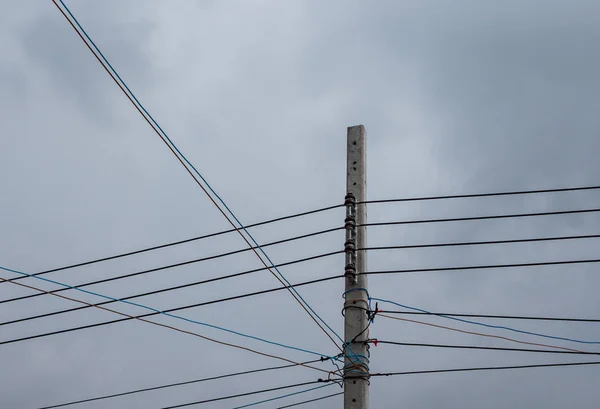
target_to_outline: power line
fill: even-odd
[[[188,309],[208,305],[239,299],[285,290],[285,287],[277,287],[265,290],[264,290],[212,300],[178,308],[176,310]],[[90,306],[83,306],[41,314],[33,316],[21,318],[9,321],[0,322],[0,326],[13,324],[62,314],[81,310],[89,308],[92,306],[98,306],[112,303],[115,301],[104,301],[106,302],[97,303]],[[152,291],[119,298],[122,300],[128,300],[170,291],[195,285],[194,283],[179,286]],[[343,278],[343,275],[337,275],[293,284],[294,287],[298,287]]]
[[[484,318],[497,319],[531,320],[548,321],[580,322],[585,323],[600,323],[600,319],[577,318],[559,317],[529,316],[501,315],[475,314],[462,314],[442,312],[433,312],[429,313],[414,311],[403,311],[381,310],[380,313],[389,314],[414,315],[431,315],[429,316],[441,315],[459,317]]]
[[[290,364],[288,365],[284,365],[251,370],[215,376],[187,381],[139,389],[118,393],[90,398],[54,405],[41,407],[37,409],[51,409],[102,400],[125,396],[145,392],[193,384],[239,376],[276,370],[290,368],[298,366],[297,364]],[[310,364],[324,361],[321,359],[318,359],[304,362],[301,364]]]
[[[491,215],[452,218],[430,219],[409,220],[386,222],[373,222],[358,226],[365,226],[370,227],[383,226],[400,225],[419,224],[438,223],[468,221],[485,220],[497,219],[518,218],[531,217],[576,214],[591,213],[600,212],[600,208],[593,208],[589,209],[584,209],[568,210],[543,212],[525,213],[513,214]]]
[[[238,394],[209,399],[176,405],[160,408],[163,409],[173,409],[208,403],[242,397],[276,391],[298,387],[303,386],[312,385],[324,382],[320,380],[318,381],[313,381],[294,384],[276,387]],[[330,386],[328,385],[322,385],[325,386]]]
[[[232,409],[241,409],[261,404],[270,402],[305,393],[320,389],[334,385],[330,383],[320,386],[314,387],[300,391],[286,394],[272,398],[266,399],[259,401],[247,404],[241,406],[237,406]]]
[[[149,306],[119,299],[95,292],[90,291],[77,288],[64,283],[42,277],[35,277],[30,274],[16,270],[7,268],[0,266],[0,270],[2,270],[10,272],[35,278],[35,279],[52,283],[58,285],[84,293],[115,301],[121,303],[139,307],[160,314],[183,321],[215,329],[246,338],[285,348],[320,356],[325,355],[316,352],[272,341],[262,338],[246,334],[215,325],[173,314],[165,312]],[[50,294],[48,291],[18,283],[12,283],[43,292]],[[70,298],[70,300],[90,305],[89,303]],[[53,295],[61,297],[60,295],[54,294]],[[66,296],[61,298],[69,299]],[[104,309],[104,307],[95,307]],[[127,316],[131,318],[133,316]]]
[[[280,360],[297,365],[313,369],[322,372],[331,373],[319,368],[291,360],[286,358],[271,354],[261,352],[250,348],[235,344],[214,339],[195,332],[185,330],[169,325],[147,320],[142,317],[137,317],[101,306],[97,306],[96,308],[123,316],[129,317],[125,319],[134,319],[151,324],[162,327],[179,332],[195,336],[208,341],[254,353],[259,355]],[[68,300],[85,304],[91,304],[84,301],[58,294],[53,294],[54,296]],[[26,284],[16,282],[12,282],[12,284],[31,289],[41,291],[45,291]],[[0,344],[15,342],[17,341],[5,341]],[[8,281],[0,277],[0,281]],[[44,280],[43,278],[39,278],[40,280]]]
[[[168,265],[127,274],[119,276],[102,279],[75,285],[78,288],[83,288],[94,285],[133,277],[167,269],[191,264],[207,260],[207,258],[197,259]],[[231,274],[225,275],[196,282],[177,287],[177,289],[192,286],[214,282],[246,275],[261,271],[268,270],[264,267],[253,269]],[[279,264],[278,266],[286,266],[305,262],[334,255],[343,253],[343,250],[320,254]],[[23,300],[46,295],[37,293],[13,298],[0,301],[0,304]],[[69,290],[67,288],[60,288],[49,293],[56,293]],[[32,275],[32,277],[39,278],[39,277]]]
[[[427,248],[447,247],[470,246],[480,245],[503,244],[550,241],[572,240],[585,239],[591,239],[600,238],[600,234],[595,234],[591,235],[561,236],[518,239],[497,240],[489,241],[454,242],[444,243],[421,244],[411,245],[381,246],[364,248],[360,248],[356,250],[364,250],[368,251],[383,250],[406,249]]]
[[[500,329],[522,334],[545,338],[570,342],[584,344],[593,344],[595,345],[600,344],[600,341],[588,341],[570,338],[556,336],[538,333],[536,332],[521,330],[510,327],[499,325],[488,324],[476,321],[468,320],[460,318],[442,315],[441,317],[460,322],[484,327],[494,329]],[[373,297],[371,299],[379,302],[388,303],[410,310],[424,312],[430,312],[420,308],[405,305],[388,300]]]
[[[507,240],[442,243],[425,244],[392,246],[370,247],[357,250],[365,250],[369,251],[380,250],[422,248],[456,246],[482,245],[511,243],[565,240],[600,238],[600,235],[580,235],[578,236],[561,236],[537,238]],[[40,318],[81,310],[90,307],[84,306],[38,315],[0,323],[0,326]],[[196,282],[134,295],[120,298],[126,300],[175,290],[206,283],[206,281]],[[291,238],[265,244],[264,247],[290,241],[330,232],[338,230],[340,228],[333,228]],[[247,251],[250,249],[245,248],[235,251],[221,254],[200,260],[215,258]],[[270,292],[285,289],[285,287],[278,287],[278,288],[262,292],[254,293],[255,294]],[[16,301],[23,298],[12,299],[0,301],[0,303],[14,301]],[[586,320],[570,319],[570,321],[583,321],[594,322],[594,320]],[[96,305],[104,305],[115,301],[107,301]],[[555,320],[569,321],[569,319],[558,319],[548,319]],[[444,314],[448,315],[461,316],[454,314]],[[296,283],[292,286],[299,286]],[[24,278],[22,276],[16,278]],[[81,287],[88,284],[78,286]],[[485,315],[482,317],[490,317]],[[299,284],[304,286],[304,283]]]
[[[464,270],[485,269],[513,268],[522,267],[534,267],[538,266],[561,265],[596,263],[600,262],[600,259],[582,259],[580,260],[570,260],[546,262],[519,263],[511,264],[485,265],[467,266],[445,267],[410,269],[389,270],[375,271],[371,271],[363,273],[367,275],[383,275],[392,274],[415,273],[431,272],[452,271]]]
[[[215,196],[227,211],[239,225],[240,230],[236,230],[249,247],[254,247],[242,232],[242,229],[266,259],[268,263],[263,259],[256,249],[251,249],[267,269],[284,286],[289,285],[288,291],[332,342],[342,351],[342,349],[319,321],[341,341],[345,342],[316,312],[294,288],[277,267],[270,267],[269,264],[274,265],[270,258],[223,200],[196,168],[177,147],[171,139],[139,101],[86,32],[62,0],[58,0],[70,16],[68,16],[55,0],[53,2],[92,53],[98,60],[126,96],[161,139],[211,201],[234,229],[239,229],[206,189],[207,188]],[[187,165],[194,171],[206,186],[199,181],[190,170]]]
[[[373,339],[373,343],[401,346],[423,347],[430,348],[464,349],[475,350],[505,351],[536,353],[570,354],[583,355],[600,355],[600,352],[571,351],[557,350],[532,349],[524,348],[491,347],[487,346],[461,345],[438,344],[422,343],[413,343],[379,340],[378,338],[375,342]]]
[[[337,396],[341,395],[345,392],[340,392],[338,393],[332,394],[317,398],[303,401],[289,405],[283,406],[278,407],[277,409],[282,409],[303,405],[309,403],[326,399]]]
[[[550,348],[573,352],[585,352],[578,350],[554,345],[525,341],[509,337],[480,332],[465,330],[453,327],[440,325],[416,320],[394,317],[383,314],[377,314],[381,317],[401,321],[414,323],[418,324],[466,334],[479,336],[489,338],[500,339],[516,343],[541,347]]]
[[[574,362],[566,363],[544,364],[522,365],[507,366],[485,367],[458,368],[448,369],[413,371],[399,372],[377,373],[372,373],[370,377],[382,377],[404,375],[427,374],[441,373],[464,372],[481,371],[502,370],[521,369],[540,368],[563,367],[576,366],[599,365],[600,361],[592,361],[590,362]]]
[[[35,275],[41,275],[70,269],[116,259],[179,245],[235,232],[242,229],[240,228],[230,229],[204,235],[197,236],[190,238],[127,252],[69,265],[39,272]],[[367,203],[378,203],[408,201],[412,201],[474,197],[492,196],[535,193],[544,193],[568,191],[585,190],[600,189],[600,186],[584,187],[515,192],[489,193],[463,195],[441,196],[424,197],[397,199],[388,199],[368,201]],[[343,207],[343,204],[339,204],[293,214],[263,221],[244,226],[248,229],[286,220],[323,212]],[[25,279],[23,277],[17,277],[8,281]],[[266,247],[266,244],[261,247]]]
[[[43,271],[33,274],[34,276],[38,276],[89,265],[147,252],[178,245],[230,233],[237,231],[234,229],[231,229],[222,231],[184,240],[161,245],[112,256],[96,259],[89,261]],[[343,229],[345,227],[338,227],[296,236],[268,243],[262,245],[262,247],[267,247],[328,233]],[[253,250],[250,247],[219,254],[199,259],[193,260],[188,263],[205,261],[228,256]],[[252,225],[246,226],[248,228],[262,225],[286,219],[300,216],[317,212],[318,210],[306,212],[258,223]],[[19,276],[6,281],[15,281],[25,279],[28,277]],[[321,210],[328,210],[339,206],[320,209]]]
[[[127,316],[130,318],[125,318],[80,326],[66,329],[43,333],[10,340],[0,341],[0,345],[13,343],[61,334],[87,329],[123,322],[138,318],[144,318],[157,315],[159,314],[155,312],[136,316]],[[211,304],[263,294],[283,290],[283,286],[271,289],[235,296],[204,302],[169,309],[162,311],[169,313],[198,307]],[[306,285],[345,277],[342,274],[337,276],[329,277],[319,279],[297,284],[295,285]],[[16,319],[15,321],[3,323],[3,325],[18,322]],[[95,304],[95,306],[100,306],[100,304]]]
[[[600,189],[600,186],[584,186],[580,187],[574,187],[550,189],[531,190],[483,193],[449,195],[441,196],[417,197],[407,198],[371,200],[359,203],[373,204],[378,203],[408,202],[413,201],[423,201],[447,199],[467,198],[486,197],[501,196],[534,194],[576,191],[595,190]]]

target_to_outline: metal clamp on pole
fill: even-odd
[[[345,270],[344,276],[353,284],[357,284],[358,280],[357,274],[356,263],[357,256],[356,243],[357,228],[356,223],[356,198],[352,193],[348,193],[345,198],[346,214],[345,222],[346,238],[344,249],[346,257]]]

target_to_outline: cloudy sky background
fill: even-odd
[[[67,4],[134,92],[245,224],[342,202],[345,192],[345,127],[362,123],[368,130],[368,194],[370,199],[589,185],[599,184],[600,81],[600,4],[595,1],[327,1],[89,1],[71,0]],[[0,266],[33,272],[226,229],[227,223],[113,83],[50,1],[6,2],[0,15]],[[26,409],[104,394],[274,365],[279,362],[139,322],[129,322],[0,346],[0,407]],[[523,269],[467,271],[371,277],[370,294],[427,309],[475,313],[599,317],[597,266],[593,264]],[[372,407],[528,408],[597,408],[599,367],[577,367],[542,370],[432,375],[372,379]],[[336,349],[286,292],[277,293],[183,311],[180,315],[328,354]],[[409,244],[599,233],[600,217],[589,214],[559,217],[378,228],[369,229],[369,245]],[[464,248],[371,252],[368,262],[372,270],[597,258],[597,240]],[[370,206],[369,221],[381,221],[590,208],[600,205],[600,193],[592,192]],[[569,356],[507,352],[436,350],[382,345],[372,349],[372,371],[378,372],[586,360]],[[316,379],[318,372],[296,368],[79,405],[83,408],[154,408]],[[239,236],[230,235],[152,253],[48,275],[72,285],[245,247]],[[235,256],[96,286],[92,290],[119,297],[259,267],[261,263],[248,252]],[[137,300],[162,309],[275,287],[279,282],[264,272]],[[518,347],[514,344],[378,318],[371,335],[385,340]],[[111,319],[115,314],[91,309],[0,328],[0,341]],[[261,243],[342,225],[343,208],[252,230]],[[342,281],[334,281],[298,289],[307,300],[341,335]],[[342,249],[342,231],[266,249],[273,261],[282,262]],[[522,329],[600,341],[600,326],[588,324],[495,321]],[[77,306],[53,296],[0,305],[0,321]],[[281,269],[292,283],[342,273],[343,256],[339,255]],[[301,361],[312,357],[165,318],[157,320]],[[0,284],[0,300],[32,292],[10,284]],[[220,409],[260,400],[261,396],[210,404]],[[333,387],[280,402],[290,403],[335,392]],[[441,319],[425,320],[464,329],[478,329]],[[342,407],[340,397],[311,407]],[[63,294],[94,302],[100,299],[70,291]],[[56,287],[33,279],[24,282],[49,290]],[[122,312],[141,314],[143,310],[112,304]],[[592,346],[553,342],[558,345],[595,350]]]

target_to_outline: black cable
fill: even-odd
[[[222,397],[192,402],[160,408],[163,409],[173,409],[208,403],[242,397],[259,394],[275,391],[316,384],[324,382],[320,380],[318,381],[314,381],[295,384],[277,387],[260,390],[233,395],[230,395]]]
[[[357,204],[367,204],[384,203],[401,202],[420,201],[465,198],[488,197],[498,196],[519,195],[531,194],[550,193],[573,191],[595,190],[600,188],[600,186],[585,186],[581,187],[576,187],[538,190],[518,191],[484,193],[466,194],[439,196],[419,197],[407,198],[391,199],[371,200],[363,202],[357,202]]]
[[[595,234],[591,235],[561,236],[522,239],[514,239],[487,241],[456,242],[444,243],[423,244],[411,245],[384,246],[361,248],[356,249],[369,251],[382,250],[405,249],[426,248],[446,247],[463,246],[484,245],[534,242],[553,241],[568,240],[585,239],[600,238],[600,234]]]
[[[341,395],[345,392],[339,392],[337,393],[313,399],[303,401],[288,405],[279,407],[276,409],[283,409],[298,406],[309,403],[326,399],[337,396]]]
[[[567,351],[563,350],[550,350],[540,349],[518,348],[496,347],[465,345],[434,344],[424,343],[412,343],[389,341],[378,340],[376,340],[377,344],[385,344],[401,346],[427,347],[432,348],[466,349],[477,350],[509,351],[520,352],[541,353],[564,354],[587,355],[600,355],[600,352]]]
[[[16,339],[0,341],[0,345],[2,345],[40,338],[60,334],[107,325],[132,320],[128,317],[119,319],[92,324],[66,329],[23,337]],[[235,296],[204,302],[174,308],[162,311],[165,313],[170,313],[174,312],[198,307],[217,303],[257,295],[288,289],[289,286],[281,287]],[[316,283],[336,279],[343,278],[344,274],[336,276],[323,278],[292,285],[294,287]],[[157,312],[152,312],[135,317],[138,318],[143,318],[160,314]]]
[[[294,367],[298,366],[298,364],[289,364],[285,365],[264,368],[216,376],[187,381],[140,389],[124,392],[90,398],[54,405],[41,407],[37,409],[51,409],[96,401],[130,395],[139,393],[180,386],[227,378],[250,374]],[[302,365],[325,361],[326,359],[315,359],[317,360],[308,361],[301,363]]]
[[[209,234],[169,243],[146,248],[143,249],[97,259],[43,271],[33,274],[35,276],[44,275],[50,273],[71,269],[84,266],[134,255],[179,245],[208,238],[214,237],[242,230],[241,228],[233,229],[231,229]],[[337,208],[344,206],[342,205],[336,205],[286,216],[273,219],[252,224],[245,226],[246,229],[294,218],[312,214]],[[21,276],[5,281],[14,281],[24,279],[29,277]],[[312,234],[314,235],[324,233],[335,230],[331,229],[320,233]],[[261,247],[266,247],[274,243],[262,245]],[[250,247],[243,250],[249,252]],[[304,238],[302,236],[298,238]]]
[[[600,361],[592,361],[590,362],[575,362],[567,363],[545,364],[541,364],[510,366],[486,367],[458,368],[433,370],[411,371],[401,372],[379,373],[373,373],[369,375],[372,377],[378,377],[404,375],[425,374],[460,372],[496,370],[521,369],[536,368],[564,367],[571,366],[599,365]]]
[[[86,305],[69,309],[56,311],[28,317],[21,318],[10,321],[0,322],[0,326],[13,324],[36,319],[43,318],[81,310],[88,308],[112,303],[117,301],[111,300],[91,305]],[[193,307],[196,307],[219,303],[253,296],[260,295],[287,289],[291,286],[282,287],[284,286],[264,290],[213,300],[194,305]],[[166,292],[191,286],[198,285],[198,283],[191,283],[174,287],[152,291],[144,293],[119,298],[119,300],[124,301],[140,297]],[[298,287],[322,282],[345,277],[342,275],[334,276],[317,279],[296,284],[292,284],[292,287]],[[184,308],[193,308],[191,306]],[[204,282],[198,282],[201,284]]]
[[[495,319],[505,319],[528,320],[553,321],[575,322],[592,323],[600,323],[600,319],[573,318],[559,317],[524,316],[504,315],[469,314],[462,314],[439,312],[432,312],[428,313],[424,312],[408,311],[396,311],[382,310],[381,313],[388,314],[417,315],[428,315],[458,317],[486,318]]]
[[[369,227],[381,226],[398,225],[418,224],[451,222],[484,220],[512,218],[531,217],[556,215],[573,214],[600,212],[600,208],[595,208],[591,209],[584,209],[559,211],[541,212],[531,213],[511,214],[497,215],[479,216],[454,218],[434,219],[411,220],[387,222],[379,222],[367,223],[362,225],[358,225],[358,227],[364,226]]]
[[[392,274],[415,273],[429,272],[450,271],[462,270],[485,269],[507,268],[526,267],[556,265],[578,264],[589,263],[596,263],[600,262],[600,259],[589,259],[585,260],[570,260],[562,261],[544,262],[522,263],[511,264],[489,265],[468,266],[446,267],[411,269],[396,270],[376,271],[372,271],[361,273],[367,275],[379,275]]]
[[[160,267],[144,270],[137,272],[128,274],[89,282],[76,285],[73,287],[81,288],[94,285],[132,277],[176,267],[178,267],[212,259],[216,256],[210,256],[202,258],[178,263]],[[277,266],[262,267],[237,273],[231,274],[186,285],[187,286],[196,285],[227,279],[265,270],[275,267],[279,267],[308,261],[345,252],[342,250],[340,251],[326,253],[276,265]],[[28,295],[16,297],[0,301],[1,304],[33,298],[45,295],[48,293],[36,293]],[[56,293],[72,289],[64,287],[53,291],[50,293]]]

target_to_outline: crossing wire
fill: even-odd
[[[75,268],[120,258],[188,243],[235,232],[242,228],[233,228],[230,229],[177,241],[149,247],[141,249],[78,263],[43,271],[35,274],[41,275]],[[387,199],[367,201],[366,203],[379,203],[429,200],[492,196],[513,195],[518,195],[534,193],[546,193],[600,189],[600,186],[586,186],[580,187],[524,191],[481,193],[461,195],[439,196],[393,199]],[[251,224],[244,226],[248,229],[286,220],[331,210],[343,207],[345,204],[339,204],[280,217]],[[16,277],[7,281],[19,280],[24,279],[23,277]],[[266,243],[263,247],[267,246]]]
[[[209,238],[236,231],[236,229],[231,229],[184,240],[147,248],[117,255],[97,259],[43,271],[31,275],[35,276],[39,276],[94,264],[102,262],[165,248],[207,238]],[[268,243],[262,245],[262,247],[268,247],[298,240],[311,237],[329,233],[345,228],[343,227],[332,228],[292,237]],[[245,248],[194,260],[188,263],[199,262],[234,255],[252,250],[252,248]],[[316,212],[306,212],[258,223],[252,225],[246,226],[248,228],[258,226],[280,220],[299,216]],[[28,278],[28,277],[19,276],[6,281],[16,281]]]
[[[99,306],[109,304],[115,301],[106,301],[87,306],[74,307],[70,309],[62,310],[16,319],[8,321],[0,322],[0,326],[14,324],[37,319],[44,318],[81,310],[89,308],[93,306]],[[192,308],[240,299],[285,290],[285,287],[275,287],[275,288],[237,295],[199,303],[179,308],[177,310]],[[176,289],[188,287],[195,285],[194,283],[153,291],[119,298],[122,300],[127,300],[152,295],[169,291]],[[293,284],[294,287],[297,287],[314,284],[341,278],[345,275],[337,275]]]
[[[189,160],[183,154],[160,126],[138,100],[129,88],[86,32],[62,0],[58,0],[70,16],[68,16],[55,0],[52,1],[67,20],[85,44],[132,103],[161,139],[168,147],[181,164],[235,230],[238,228],[207,190],[207,187],[239,225],[240,230],[236,230],[249,247],[253,247],[241,230],[250,238],[271,265],[274,264],[257,242],[226,204]],[[275,267],[276,275],[255,249],[253,251],[264,265],[282,285],[290,285],[288,290],[306,312],[338,349],[343,350],[319,322],[320,320],[340,341],[345,342],[316,312],[292,286],[279,270]],[[189,165],[205,184],[205,188],[185,164]]]
[[[108,321],[59,330],[7,340],[0,341],[0,345],[8,344],[18,342],[67,333],[71,332],[99,327],[127,321],[138,318],[144,318],[157,315],[160,313],[154,312],[136,316],[129,316],[125,318]],[[280,287],[271,289],[256,292],[211,301],[203,302],[169,309],[162,311],[169,313],[189,309],[220,302],[243,298],[256,295],[283,290],[286,288]],[[306,285],[345,277],[342,275],[337,275],[339,276],[327,277],[298,284],[300,285]],[[51,293],[54,295],[59,295],[57,294]],[[99,306],[101,304],[94,304]]]
[[[80,292],[92,295],[145,309],[160,314],[183,321],[222,331],[269,344],[285,348],[320,356],[325,355],[313,351],[284,344],[249,335],[222,327],[177,315],[171,314],[146,305],[125,301],[102,294],[78,288],[67,284],[41,277],[33,277],[38,280],[44,281],[69,288]],[[32,277],[30,274],[16,270],[0,266],[0,270],[28,276]],[[37,288],[13,281],[13,284],[18,285],[39,291],[48,293],[48,291]],[[76,299],[64,297],[60,295],[52,294],[65,299],[90,305],[91,304]],[[103,307],[95,307],[114,312]],[[130,319],[132,316],[127,315]]]
[[[75,287],[83,288],[98,284],[105,283],[138,276],[154,272],[176,267],[193,264],[205,260],[206,258],[197,259],[168,265],[127,274],[119,276],[102,279],[76,285]],[[177,287],[181,288],[214,282],[242,276],[266,270],[265,266],[253,269],[203,280],[193,283]],[[279,264],[278,266],[286,266],[323,258],[343,253],[345,251],[341,250],[316,255]],[[13,302],[38,297],[46,294],[37,294],[26,295],[0,301],[0,304]],[[69,290],[68,288],[61,288],[48,293],[56,293]],[[31,277],[37,277],[33,275]]]
[[[276,359],[322,372],[329,374],[330,372],[313,366],[275,355],[261,352],[250,348],[235,344],[217,340],[200,334],[195,332],[185,330],[169,325],[147,320],[139,316],[134,316],[104,307],[98,306],[97,308],[123,316],[128,317],[127,319],[136,319],[140,321],[172,330],[201,338],[202,339],[222,345],[239,349],[254,353],[259,355]],[[71,301],[87,304],[87,302],[70,297],[57,294],[55,296]],[[45,291],[23,283],[16,282],[12,282],[12,284],[40,291]],[[17,341],[3,341],[0,345]],[[9,282],[8,281],[0,277],[0,281]]]

